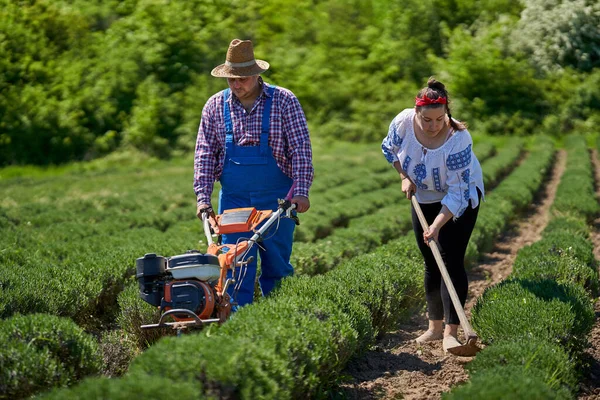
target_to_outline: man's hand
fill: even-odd
[[[202,203],[197,205],[197,217],[202,220],[202,214],[205,212],[209,213],[208,214],[208,220],[214,232],[217,233],[219,232],[218,226],[216,221],[216,217],[211,205]]]
[[[304,196],[302,196],[296,195],[298,196],[294,196],[291,200],[291,203],[296,204],[296,209],[299,213],[303,213],[307,211],[310,207],[310,202],[308,198]]]

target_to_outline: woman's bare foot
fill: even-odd
[[[423,334],[414,340],[419,344],[427,342],[435,341],[443,339],[443,332],[441,331],[437,332],[430,330],[428,330]]]

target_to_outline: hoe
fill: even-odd
[[[136,260],[136,276],[139,286],[139,294],[142,299],[160,310],[160,318],[157,324],[140,325],[142,329],[170,328],[176,329],[178,336],[184,328],[199,328],[211,323],[224,323],[230,316],[232,309],[232,297],[227,291],[230,285],[234,285],[243,278],[253,258],[248,256],[250,250],[280,218],[286,217],[293,218],[298,225],[298,218],[291,213],[295,206],[290,200],[294,185],[286,197],[277,201],[279,205],[276,211],[269,210],[263,211],[257,210],[253,207],[226,210],[216,217],[214,230],[209,220],[208,211],[202,214],[203,227],[208,243],[208,248],[205,254],[195,250],[191,250],[181,255],[176,255],[168,258],[151,253]],[[213,233],[217,235],[219,243],[221,234],[239,233],[237,232],[251,232],[251,238],[224,245],[213,242]],[[232,277],[227,279],[227,271],[232,269]],[[233,299],[237,290],[237,286],[233,286]],[[266,220],[261,228],[256,227]]]
[[[472,328],[466,316],[450,277],[443,261],[438,245],[435,240],[431,239],[429,244],[449,293],[453,304],[456,310],[466,341],[464,345],[448,348],[447,351],[454,355],[469,357],[474,356],[477,352],[481,350],[477,345],[478,336]],[[411,200],[423,230],[427,230],[429,226],[414,194]]]

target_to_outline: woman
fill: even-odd
[[[400,174],[402,189],[409,200],[414,193],[430,226],[427,231],[423,231],[414,208],[412,212],[412,224],[419,248],[425,260],[425,286],[429,325],[429,329],[415,340],[420,343],[443,339],[443,350],[462,345],[457,338],[459,319],[428,243],[432,239],[439,243],[444,262],[460,300],[464,307],[468,291],[468,282],[464,264],[466,249],[477,218],[480,201],[484,193],[481,167],[472,149],[472,139],[464,124],[451,117],[448,94],[442,83],[430,78],[426,87],[419,91],[414,108],[402,110],[391,123],[387,137],[383,140],[382,149],[386,158]]]

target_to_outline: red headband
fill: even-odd
[[[431,99],[426,96],[422,97],[424,98],[415,97],[416,106],[418,107],[425,106],[433,104],[447,104],[447,98],[445,97],[441,97],[441,96],[435,99]]]

